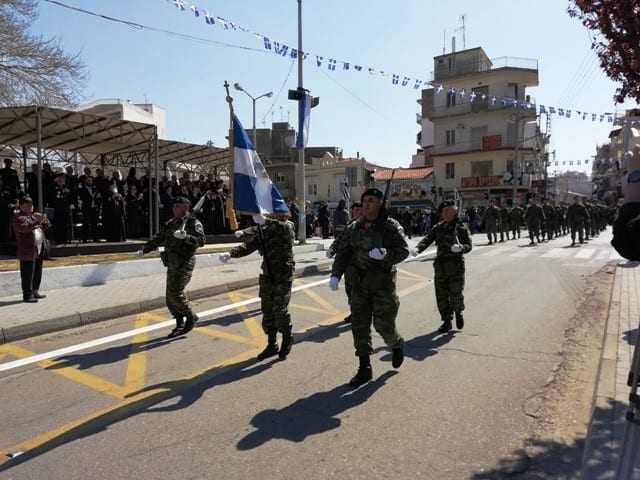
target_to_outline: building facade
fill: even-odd
[[[434,208],[435,201],[433,177],[433,168],[427,167],[419,167],[415,168],[381,169],[376,169],[373,175],[375,186],[385,192],[387,183],[391,180],[389,191],[389,207],[392,209],[408,208],[413,209],[421,209]]]
[[[375,167],[363,158],[349,158],[335,157],[327,152],[323,156],[312,158],[310,164],[306,166],[307,200],[315,205],[326,202],[330,209],[335,208],[340,200],[350,198],[351,202],[360,200],[361,194],[370,184]]]
[[[436,191],[439,198],[458,198],[465,205],[484,205],[490,198],[506,203],[514,199],[520,204],[544,176],[544,154],[548,139],[539,128],[535,108],[514,108],[512,101],[502,101],[505,97],[518,101],[520,105],[533,103],[525,89],[539,85],[537,60],[506,58],[491,60],[481,47],[434,57],[433,87],[421,91],[422,117],[433,123],[433,146],[428,150],[433,163]]]

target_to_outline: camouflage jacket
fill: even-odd
[[[257,250],[263,258],[262,267],[263,274],[273,278],[282,279],[292,279],[295,267],[293,248],[295,236],[295,230],[293,222],[267,219],[265,224],[259,228],[255,226],[244,230],[245,235],[243,244],[234,248],[229,252],[232,258],[246,257]]]
[[[554,221],[556,212],[554,207],[551,205],[545,205],[543,208],[544,213],[547,221]]]
[[[484,219],[485,224],[491,225],[495,225],[499,222],[500,216],[500,211],[496,206],[492,206],[488,208],[487,209],[484,215]]]
[[[417,247],[418,253],[426,250],[431,244],[435,242],[437,246],[437,259],[443,259],[462,258],[463,253],[469,253],[472,249],[472,240],[467,226],[458,220],[457,222],[448,224],[444,222],[437,223],[434,227],[424,239],[420,241]],[[451,252],[451,247],[457,243],[461,244],[464,250],[460,253],[455,253]]]
[[[510,210],[506,207],[504,207],[500,209],[500,219],[502,223],[509,223],[510,221]]]
[[[390,273],[395,272],[395,265],[407,258],[409,254],[409,248],[407,244],[400,225],[396,220],[389,218],[379,224],[375,222],[371,223],[362,218],[350,224],[346,229],[333,264],[332,275],[340,278],[350,266],[362,271]],[[382,260],[374,260],[369,257],[369,252],[375,248],[386,248],[386,257]]]
[[[524,213],[522,208],[518,206],[514,207],[513,207],[510,213],[510,219],[512,223],[519,225],[522,223]]]
[[[528,224],[532,224],[539,223],[545,220],[545,215],[543,210],[541,206],[535,205],[529,205],[526,210],[525,219]]]
[[[152,251],[161,246],[165,247],[164,256],[168,265],[180,263],[193,257],[198,247],[204,246],[205,242],[205,235],[203,227],[200,221],[193,216],[188,216],[183,219],[179,218],[173,218],[163,225],[159,233],[146,243],[143,249],[145,253]],[[173,234],[182,228],[184,222],[185,227],[184,229],[187,234],[185,239],[176,239]]]
[[[345,230],[344,230],[336,235],[336,237],[332,243],[329,248],[329,250],[334,256],[346,240],[348,238],[346,234],[346,227]],[[355,223],[355,220],[351,222],[349,224]]]
[[[568,207],[567,214],[567,221],[571,223],[580,222],[586,221],[588,218],[588,214],[586,209],[583,205],[577,204],[573,204]]]

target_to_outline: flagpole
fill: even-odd
[[[299,208],[298,229],[299,233],[298,238],[300,244],[306,244],[306,189],[305,166],[305,161],[304,157],[305,152],[304,141],[298,150],[299,178],[299,187],[298,196],[300,204]],[[302,0],[298,0],[298,91],[303,94],[303,64],[302,25]],[[301,98],[298,105],[300,113],[303,104]],[[303,132],[298,132],[298,135],[303,135]]]

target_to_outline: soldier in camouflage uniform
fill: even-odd
[[[500,211],[495,204],[496,203],[492,200],[484,215],[484,224],[485,228],[489,241],[489,245],[492,245],[493,243],[497,243],[497,234],[498,226],[500,218]]]
[[[556,219],[555,216],[555,209],[553,205],[548,201],[546,201],[543,207],[543,210],[545,218],[542,224],[542,237],[544,242],[545,236],[548,242],[554,238],[555,226]]]
[[[392,351],[392,367],[397,368],[404,362],[403,338],[398,334],[395,323],[399,307],[399,301],[396,291],[396,265],[408,257],[409,249],[400,225],[396,220],[387,217],[384,207],[383,193],[377,189],[368,189],[362,195],[361,199],[363,207],[362,217],[349,225],[345,231],[345,238],[336,254],[330,281],[330,288],[335,291],[338,287],[340,280],[349,267],[353,268],[351,295],[352,329],[356,354],[359,359],[359,369],[349,384],[355,387],[365,384],[372,379],[372,370],[370,356],[372,352],[371,323]]]
[[[341,247],[342,242],[347,238],[343,230],[342,234],[337,237],[327,251],[327,258],[333,258],[337,252]],[[345,291],[347,295],[349,305],[351,305],[351,295],[352,283],[353,269],[352,267],[348,267],[344,274],[345,286]],[[355,202],[351,207],[351,217],[352,219],[351,224],[360,218],[362,211],[362,204],[359,202]],[[351,323],[351,313],[343,320],[347,323]]]
[[[442,214],[442,219],[418,245],[416,250],[412,253],[416,255],[425,250],[435,241],[437,248],[437,254],[434,263],[435,276],[434,281],[437,304],[443,324],[438,331],[444,334],[452,329],[452,318],[455,313],[457,329],[462,329],[464,325],[463,311],[465,307],[463,292],[465,280],[465,265],[463,254],[469,253],[472,249],[471,235],[467,227],[458,218],[458,211],[453,202],[444,202],[440,207]]]
[[[591,208],[589,202],[585,201],[584,203],[583,201],[583,206],[586,212],[586,218],[584,222],[585,240],[585,241],[589,241],[591,236],[591,232],[592,216]]]
[[[516,233],[519,240],[521,236],[521,226],[523,221],[524,213],[523,209],[519,205],[515,205],[511,210],[510,215],[510,222],[514,239],[516,239]]]
[[[574,246],[576,242],[576,234],[577,232],[580,244],[584,244],[584,231],[588,214],[586,209],[579,197],[576,197],[573,204],[567,209],[567,221],[570,227],[572,241],[571,246]]]
[[[505,233],[506,235],[506,239],[510,241],[509,234],[511,228],[510,221],[510,210],[505,204],[500,210],[500,238],[501,238],[500,242],[504,242]]]
[[[536,245],[535,238],[540,244],[540,229],[545,219],[544,211],[538,204],[536,200],[532,200],[526,209],[525,218],[529,232],[530,245]]]
[[[258,250],[262,258],[262,273],[259,278],[259,295],[261,299],[262,319],[262,327],[267,337],[267,346],[258,356],[259,361],[277,355],[281,360],[285,360],[290,352],[293,343],[291,318],[288,308],[291,296],[292,285],[295,266],[293,251],[295,229],[287,214],[273,214],[266,219],[260,216],[254,217],[258,225],[243,231],[243,244],[234,248],[227,254],[220,255],[220,260],[225,263],[231,258],[241,258]],[[282,342],[279,348],[277,342],[277,332],[282,333]]]
[[[174,217],[163,225],[159,233],[145,244],[140,254],[151,252],[160,246],[164,246],[164,250],[161,254],[162,263],[167,267],[166,288],[166,303],[169,310],[176,320],[176,326],[169,335],[169,338],[185,334],[193,328],[198,319],[197,315],[193,312],[186,298],[184,291],[192,276],[196,261],[195,254],[197,248],[205,245],[205,236],[203,227],[199,220],[189,214],[190,201],[183,197],[179,197],[174,200],[173,211]]]

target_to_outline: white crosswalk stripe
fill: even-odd
[[[575,256],[575,258],[584,259],[588,259],[592,257],[596,251],[595,249],[590,248],[588,249],[581,249]]]
[[[562,248],[554,248],[541,256],[544,258],[560,258],[569,257],[573,253],[570,249]]]

